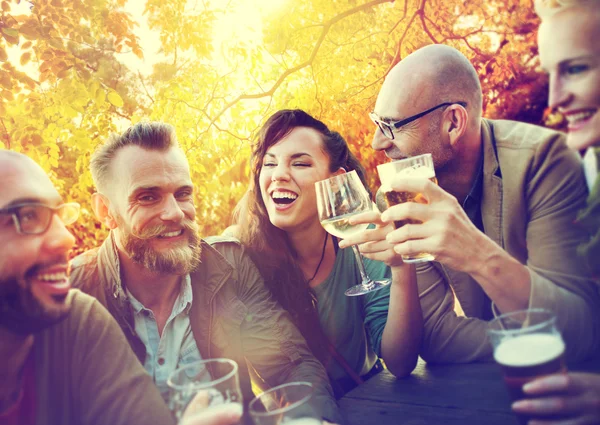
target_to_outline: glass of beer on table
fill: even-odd
[[[179,425],[202,423],[215,412],[215,409],[239,413],[243,413],[243,403],[238,374],[238,365],[234,360],[222,358],[206,359],[190,363],[175,370],[169,377],[167,383],[169,390],[169,406]]]
[[[312,384],[308,382],[291,382],[273,388],[259,395],[252,400],[249,405],[249,409],[250,415],[255,425],[322,425],[322,420],[318,413],[314,410],[310,403],[314,392]]]
[[[548,375],[567,371],[564,358],[565,344],[556,325],[556,317],[551,311],[543,309],[529,309],[504,314],[493,319],[488,330],[488,334],[494,349],[494,358],[501,367],[504,380],[513,401],[525,398],[522,386],[533,379]],[[531,417],[524,415],[518,415],[521,423],[526,424]]]
[[[384,196],[387,208],[406,202],[412,202],[426,204],[427,200],[423,194],[407,192],[399,192],[392,189],[391,184],[395,178],[419,178],[428,179],[437,184],[433,162],[431,154],[425,154],[379,165],[377,168],[381,183],[380,191]],[[405,263],[416,263],[428,261],[433,261],[434,257],[428,253],[417,253],[412,255],[403,255],[402,258]],[[422,221],[409,219],[396,221],[393,223],[397,229],[407,224],[421,224]]]

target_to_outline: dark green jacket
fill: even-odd
[[[193,302],[190,312],[191,327],[199,350],[203,359],[223,357],[235,360],[239,366],[239,376],[245,404],[253,398],[248,367],[252,368],[263,381],[271,387],[293,381],[310,381],[315,386],[314,405],[324,418],[339,423],[341,418],[326,372],[320,362],[312,355],[300,333],[292,323],[289,314],[275,302],[256,268],[237,240],[230,238],[214,237],[202,241],[201,265],[191,275]],[[143,363],[146,354],[144,345],[135,332],[132,309],[120,278],[118,254],[112,233],[100,248],[93,249],[73,259],[71,275],[72,285],[97,298],[117,320],[139,360]]]

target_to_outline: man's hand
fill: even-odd
[[[513,403],[512,407],[515,412],[540,417],[555,415],[564,418],[560,420],[531,420],[528,425],[571,424],[600,424],[600,375],[589,373],[569,373],[567,374],[557,374],[539,378],[525,385],[523,389],[526,395],[534,398],[521,400]]]
[[[432,182],[426,179],[408,179],[397,178],[392,181],[392,190],[423,194],[428,203],[424,204],[409,202],[390,207],[382,214],[381,219],[385,224],[409,219],[421,221],[421,224],[406,224],[398,229],[391,232],[387,235],[387,241],[394,245],[394,251],[399,254],[406,255],[416,254],[424,252],[432,254],[436,260],[456,270],[468,273],[478,269],[482,261],[482,253],[489,249],[501,249],[481,232],[476,227],[467,216],[455,197],[451,195]]]
[[[369,229],[341,240],[339,244],[340,248],[345,248],[353,245],[357,245],[362,255],[372,260],[380,261],[391,267],[399,266],[403,264],[401,256],[393,250],[394,246],[386,240],[386,235],[395,229],[393,223],[385,223],[381,221],[381,214],[376,211],[369,211],[352,217],[349,224],[375,224],[375,229]]]

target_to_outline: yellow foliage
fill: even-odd
[[[161,120],[173,125],[189,160],[195,191],[198,220],[203,235],[220,233],[229,223],[231,211],[247,187],[250,144],[265,119],[279,108],[303,108],[342,134],[368,171],[371,190],[378,186],[375,166],[386,159],[369,148],[374,127],[369,119],[380,85],[392,66],[416,48],[433,42],[452,44],[471,59],[480,74],[485,93],[487,115],[510,118],[532,110],[542,113],[544,79],[536,70],[535,28],[538,23],[530,3],[522,0],[474,0],[469,2],[434,0],[420,3],[412,0],[272,0],[242,0],[199,2],[180,0],[147,0],[143,13],[133,16],[123,10],[124,1],[86,0],[56,0],[37,2],[28,15],[10,16],[19,0],[3,0],[0,32],[0,146],[26,153],[43,166],[67,199],[82,203],[82,217],[73,229],[78,239],[76,253],[95,246],[106,237],[106,231],[93,217],[89,200],[94,190],[89,168],[90,153],[111,134],[141,120]],[[142,46],[139,19],[145,19],[157,37],[158,45]],[[150,72],[141,72],[123,59],[126,51],[146,60],[145,65]],[[16,59],[7,55],[8,48],[20,43],[22,54]]]
[[[110,91],[107,96],[107,100],[113,105],[117,107],[122,107],[124,104],[123,100],[119,94],[113,91]]]

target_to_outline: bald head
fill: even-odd
[[[15,177],[19,175],[29,175],[37,179],[50,181],[43,169],[29,157],[20,153],[8,150],[0,149],[0,178],[3,182],[10,177]],[[9,189],[5,183],[1,187],[0,191],[4,191]]]
[[[7,205],[20,202],[58,202],[61,198],[45,171],[36,163],[30,158],[22,154],[6,150],[0,150],[0,181],[2,181],[0,188],[0,208],[6,207]]]
[[[586,9],[590,12],[597,11],[600,7],[600,0],[534,0],[534,6],[535,10],[542,20],[546,19],[561,11],[575,7],[580,7]]]
[[[385,80],[380,93],[383,103],[399,106],[399,102],[405,105],[414,105],[414,113],[424,110],[441,103],[464,101],[468,103],[467,109],[472,116],[480,118],[482,98],[480,82],[474,67],[464,55],[454,48],[443,45],[429,45],[414,52],[405,58],[394,67]]]

